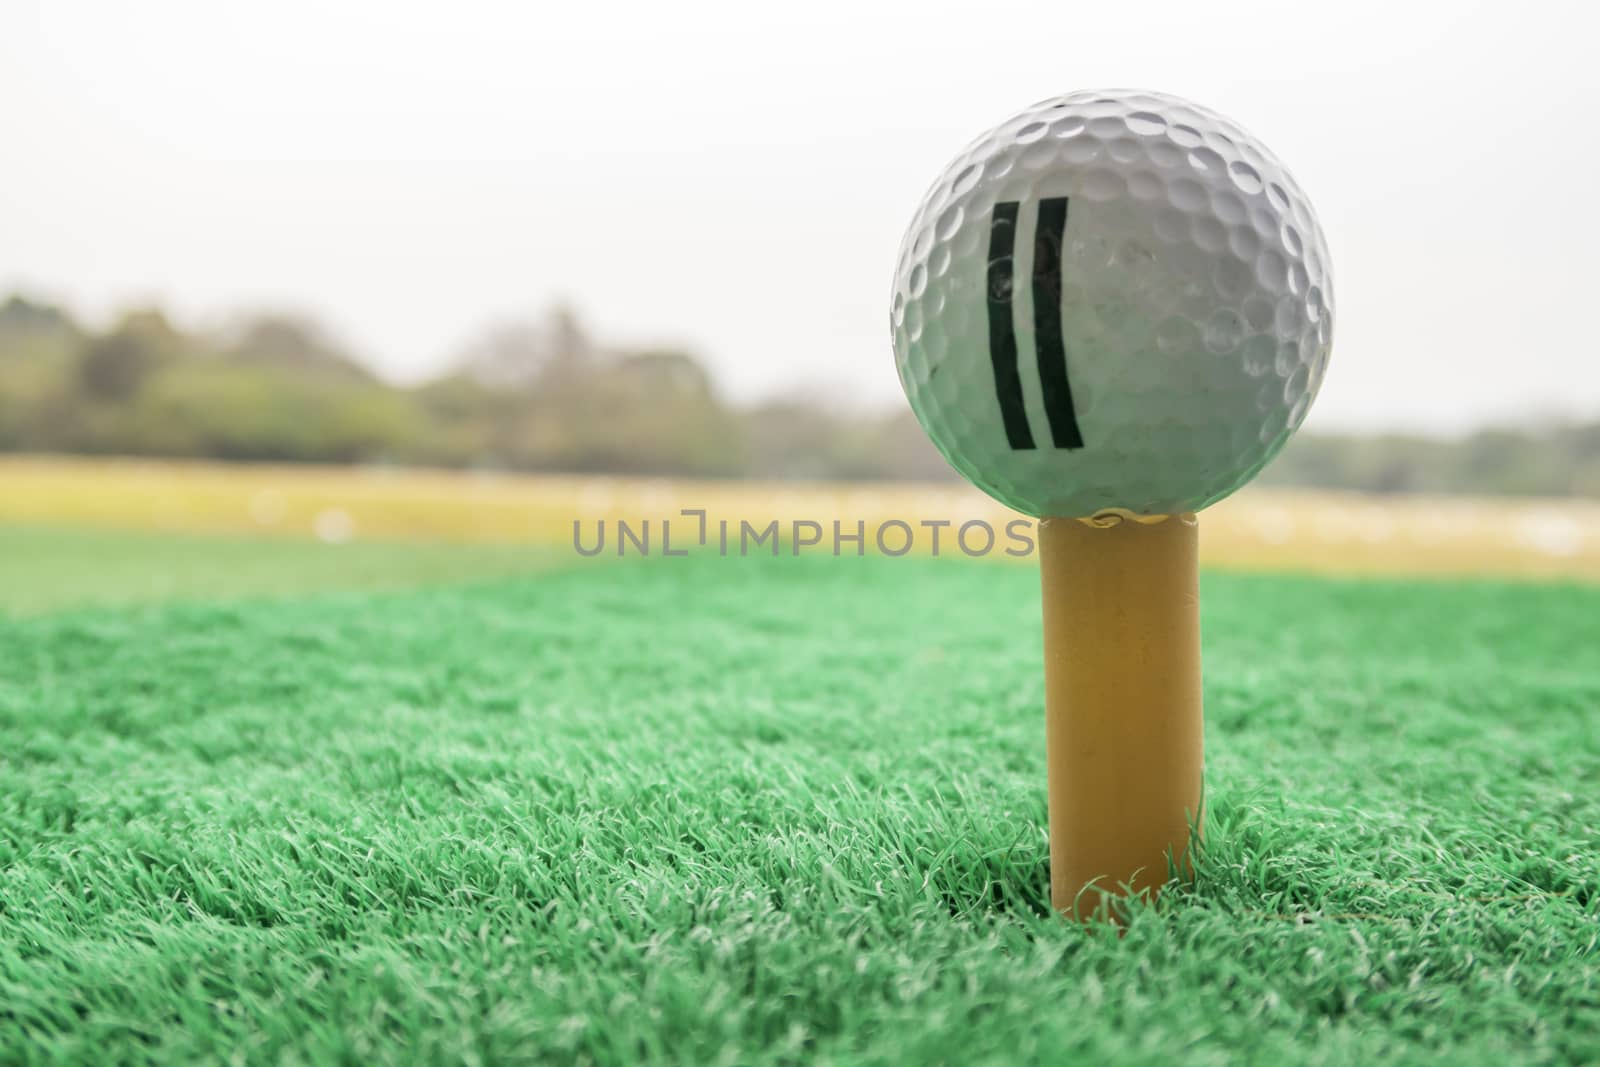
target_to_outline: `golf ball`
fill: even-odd
[[[946,168],[918,208],[900,250],[892,298],[893,343],[900,380],[917,418],[948,461],[974,484],[1013,509],[1036,516],[1087,517],[1112,509],[1145,515],[1193,512],[1226,496],[1259,472],[1302,421],[1324,377],[1332,340],[1333,302],[1328,252],[1311,204],[1284,166],[1253,136],[1219,114],[1174,96],[1147,91],[1078,91],[1039,103],[984,134]]]

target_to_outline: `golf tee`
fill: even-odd
[[[1111,514],[1090,519],[1044,519],[1039,523],[1045,661],[1051,896],[1055,909],[1083,918],[1094,914],[1113,897],[1157,889],[1168,880],[1170,865],[1187,870],[1191,827],[1198,827],[1202,794],[1202,707],[1198,604],[1198,524],[1193,514],[1152,519]]]

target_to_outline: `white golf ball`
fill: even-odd
[[[1147,515],[1193,512],[1226,496],[1259,472],[1302,421],[1323,379],[1332,340],[1333,302],[1328,252],[1311,205],[1285,167],[1254,137],[1217,113],[1170,95],[1141,91],[1079,91],[1039,103],[985,134],[951,163],[926,195],[903,241],[894,282],[892,328],[899,379],[921,424],[950,463],[974,484],[1007,505],[1034,516],[1083,517],[1114,509]]]

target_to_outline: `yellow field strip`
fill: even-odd
[[[593,547],[605,522],[605,555],[616,556],[618,519],[638,535],[649,522],[652,552],[659,553],[662,522],[671,521],[674,549],[694,543],[701,520],[682,511],[704,511],[710,543],[716,547],[720,523],[728,522],[736,552],[741,521],[760,531],[776,519],[786,546],[796,521],[817,524],[822,541],[807,552],[832,552],[834,521],[846,536],[863,529],[866,553],[875,553],[878,530],[897,521],[912,530],[912,552],[930,551],[932,524],[942,521],[940,555],[960,555],[954,533],[962,523],[981,519],[998,533],[993,556],[1004,558],[1006,523],[1019,517],[963,485],[786,484],[470,473],[372,468],[261,466],[29,457],[0,457],[0,521],[175,531],[313,537],[332,542],[363,538],[572,545],[575,521],[585,547]],[[1600,504],[1591,501],[1390,497],[1337,493],[1247,489],[1202,515],[1202,551],[1206,564],[1225,567],[1420,574],[1492,574],[1600,579]],[[907,539],[897,525],[883,531],[888,545],[897,550]],[[985,537],[975,529],[967,547],[981,548]]]

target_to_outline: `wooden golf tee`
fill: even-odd
[[[1198,605],[1198,526],[1193,514],[1150,520],[1111,515],[1091,519],[1044,519],[1039,525],[1045,661],[1049,824],[1052,904],[1057,910],[1082,918],[1115,911],[1114,897],[1160,888],[1168,879],[1169,863],[1187,870],[1191,827],[1198,827],[1202,795],[1202,708]]]

